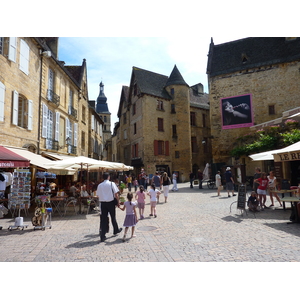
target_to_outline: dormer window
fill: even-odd
[[[242,62],[243,64],[247,63],[249,59],[248,59],[247,55],[243,53],[242,56]]]

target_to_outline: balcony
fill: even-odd
[[[53,90],[48,89],[47,92],[47,100],[53,103],[58,106],[60,103],[60,96],[59,96],[56,94],[55,94]]]
[[[48,150],[54,150],[58,151],[59,147],[58,141],[56,141],[52,139],[46,139],[45,142],[45,148]]]
[[[77,147],[72,145],[68,145],[68,153],[71,154],[75,154],[76,156],[77,152]]]
[[[69,107],[69,113],[68,111],[69,115],[70,115],[77,119],[77,111],[74,107],[70,106]]]

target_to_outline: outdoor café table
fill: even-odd
[[[290,193],[290,195],[291,196],[292,194],[291,193],[295,193],[297,191],[295,190],[276,190],[273,192],[277,192],[276,193],[284,195],[285,193]],[[283,201],[283,207],[285,210],[285,201]],[[286,198],[283,196],[281,200]]]
[[[53,204],[54,210],[53,208],[53,213],[57,212],[60,216],[63,216],[64,214],[64,207],[66,202],[66,198],[67,200],[68,196],[55,196],[50,198],[51,204]]]
[[[297,205],[300,201],[300,199],[296,197],[285,197],[280,200],[284,203],[286,202],[290,202],[291,203],[292,215],[294,212],[295,218],[295,220],[291,220],[292,223],[299,223],[300,221],[300,220],[298,212]]]

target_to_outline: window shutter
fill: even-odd
[[[28,100],[28,121],[27,128],[28,130],[32,130],[33,126],[32,127],[33,123],[32,121],[33,117],[33,102],[32,100]]]
[[[68,118],[66,118],[66,139],[70,137],[70,122]]]
[[[18,99],[19,95],[17,91],[14,90],[13,93],[13,109],[12,124],[17,125],[18,125]]]
[[[95,121],[94,115],[91,115],[91,129],[94,130],[95,129],[95,125],[94,122],[95,122],[94,119]]]
[[[44,103],[43,106],[43,113],[42,128],[42,137],[45,138],[47,137],[47,122],[48,108]]]
[[[8,59],[14,62],[16,62],[16,58],[17,42],[17,38],[15,37],[10,37],[9,40],[9,44]]]
[[[74,144],[73,144],[76,148],[77,144],[77,137],[78,123],[74,123]]]
[[[0,122],[3,122],[4,120],[4,111],[5,95],[5,86],[1,81],[0,83]]]
[[[55,141],[59,141],[59,131],[60,117],[60,113],[58,112],[56,112],[55,121]]]
[[[168,156],[169,156],[169,141],[165,141],[165,155]]]
[[[158,140],[154,140],[154,155],[157,156],[158,154]]]
[[[20,63],[19,67],[21,71],[23,71],[27,76],[29,73],[28,69],[29,67],[29,47],[25,41],[21,39],[20,46]]]

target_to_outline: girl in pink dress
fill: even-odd
[[[139,220],[144,219],[144,213],[145,203],[146,193],[145,193],[143,185],[140,185],[139,187],[139,191],[136,192],[135,198],[137,201],[137,206],[139,210],[140,218],[141,219]]]

